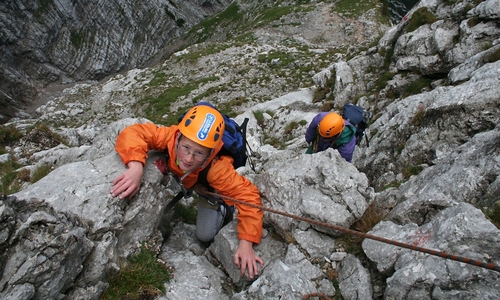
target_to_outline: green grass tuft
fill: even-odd
[[[497,202],[487,213],[487,215],[488,217],[495,226],[500,229],[500,202]]]
[[[31,177],[30,182],[33,183],[37,182],[38,181],[50,173],[52,166],[48,165],[44,165],[36,169]]]
[[[20,191],[20,184],[17,179],[17,174],[16,170],[22,166],[14,161],[10,160],[4,163],[0,163],[0,194],[8,195]]]
[[[101,298],[102,300],[143,299],[154,299],[155,297],[165,293],[165,288],[164,283],[170,281],[170,274],[166,266],[161,263],[157,260],[156,255],[152,251],[142,248],[140,253],[129,258],[128,264],[122,267],[118,274],[110,280],[110,286]]]

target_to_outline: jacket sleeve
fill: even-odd
[[[261,199],[257,187],[246,178],[237,173],[232,164],[232,157],[222,156],[214,159],[207,175],[207,181],[219,194],[249,203],[258,205],[262,205]],[[238,238],[259,244],[262,236],[263,213],[261,209],[256,208],[228,200],[223,200],[229,205],[235,205],[238,211],[237,216],[238,222],[237,226]]]
[[[356,144],[356,139],[354,136],[349,142],[339,147],[338,150],[340,154],[347,162],[352,163],[353,152],[354,152]]]
[[[125,165],[126,164],[131,161],[139,161],[145,164],[147,157],[148,150],[157,150],[162,151],[166,149],[168,145],[168,141],[172,140],[175,133],[175,129],[170,127],[160,127],[152,123],[147,123],[143,124],[136,124],[126,127],[118,136],[116,142],[115,149],[120,156]]]
[[[306,129],[305,139],[307,143],[312,143],[316,137],[317,133],[317,128],[322,117],[319,113],[318,115],[315,116],[309,125],[307,131]]]

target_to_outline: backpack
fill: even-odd
[[[350,103],[344,104],[343,110],[342,117],[350,122],[356,129],[356,145],[360,144],[364,135],[366,139],[367,145],[368,147],[369,145],[368,137],[365,134],[365,130],[369,125],[368,123],[371,116],[371,113],[359,106]]]

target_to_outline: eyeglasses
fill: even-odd
[[[199,161],[204,161],[207,157],[207,155],[199,151],[195,151],[191,150],[192,149],[185,145],[179,145],[178,149],[180,153],[181,153],[184,155],[193,155],[194,160]]]

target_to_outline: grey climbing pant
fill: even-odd
[[[195,232],[198,239],[203,242],[212,242],[215,236],[223,226],[225,215],[227,210],[225,206],[220,204],[216,201],[213,205],[206,197],[200,196],[198,202],[198,212],[197,217],[196,228]]]

